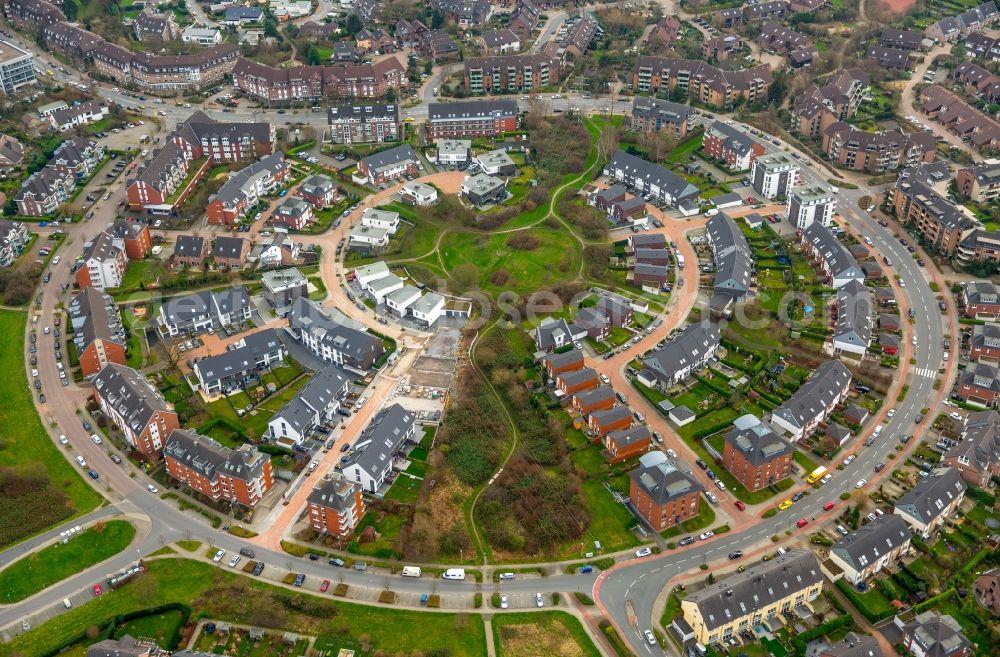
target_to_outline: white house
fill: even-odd
[[[410,308],[413,317],[417,320],[425,324],[429,327],[434,325],[439,318],[444,314],[445,302],[445,298],[441,295],[435,292],[427,292],[414,304]]]
[[[107,106],[95,101],[89,101],[70,107],[57,110],[48,114],[51,125],[59,131],[64,132],[78,126],[96,122],[108,116],[110,111]]]
[[[343,468],[342,472],[347,480],[359,484],[365,492],[375,493],[382,487],[391,473],[397,456],[407,442],[415,442],[417,438],[416,415],[396,403],[376,415],[355,442],[353,454]]]
[[[354,227],[351,231],[349,237],[350,245],[355,248],[360,248],[373,247],[376,249],[383,249],[388,246],[390,233],[387,229],[373,227],[361,224]]]
[[[420,297],[421,293],[419,289],[410,285],[404,285],[403,287],[389,294],[385,298],[385,302],[388,308],[401,317],[406,317],[408,310]]]
[[[470,161],[472,144],[471,140],[444,139],[437,142],[437,152],[436,161],[438,165],[446,166],[467,164]]]
[[[268,435],[273,442],[287,446],[300,444],[319,426],[334,419],[341,400],[348,390],[353,377],[336,365],[329,365],[318,372],[271,419],[268,424]]]
[[[366,208],[362,216],[361,221],[362,226],[384,230],[390,235],[394,235],[398,229],[400,221],[400,215],[396,212],[381,210],[374,208]]]
[[[405,183],[399,193],[401,200],[412,205],[421,206],[432,205],[437,201],[438,195],[437,189],[430,185],[417,181],[410,181]]]
[[[362,289],[367,289],[369,284],[380,279],[385,278],[391,275],[389,268],[382,260],[371,264],[359,267],[354,270],[356,281]]]
[[[193,43],[205,47],[209,47],[222,43],[222,36],[219,30],[211,28],[193,26],[189,26],[183,30],[181,37],[184,43]]]
[[[374,281],[366,288],[378,305],[384,304],[386,296],[392,293],[403,288],[404,284],[403,280],[394,275],[392,275]]]

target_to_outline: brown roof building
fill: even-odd
[[[679,86],[689,97],[702,103],[716,107],[729,107],[739,98],[750,104],[766,101],[773,77],[769,66],[763,65],[736,71],[723,71],[703,62],[691,60],[643,56],[638,59],[632,85],[633,91],[652,92],[669,91]]]

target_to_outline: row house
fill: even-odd
[[[946,128],[949,132],[955,135],[977,150],[992,150],[1000,146],[1000,123],[975,109],[949,91],[937,85],[930,85],[920,90],[919,107],[923,112]]]
[[[542,364],[545,369],[548,376],[553,377],[564,373],[581,369],[584,365],[584,356],[582,351],[578,349],[572,349],[566,352],[547,354],[542,360]]]
[[[698,591],[688,594],[681,602],[683,617],[692,630],[695,640],[704,645],[716,644],[723,645],[766,621],[770,624],[783,622],[776,617],[791,618],[809,613],[808,604],[820,597],[824,576],[814,552],[807,550],[791,550],[715,582]]]
[[[962,300],[963,312],[965,316],[974,319],[984,319],[995,320],[1000,317],[1000,289],[990,281],[972,281],[966,283],[962,291]]]
[[[893,512],[904,520],[913,532],[918,534],[925,540],[929,540],[948,519],[956,517],[967,487],[958,470],[948,467],[934,469],[929,476],[920,478],[916,485],[896,500]]]
[[[609,386],[605,385],[573,395],[570,403],[570,407],[572,411],[582,417],[585,417],[593,413],[604,410],[609,410],[615,405],[616,397],[613,389]]]
[[[968,360],[972,362],[986,361],[996,363],[1000,362],[1000,325],[992,323],[974,325],[971,339]]]
[[[185,334],[190,335],[244,323],[250,320],[252,312],[252,305],[246,287],[238,286],[217,291],[204,291],[169,298],[161,304],[157,319],[162,332],[173,337]]]
[[[623,462],[639,456],[649,451],[653,447],[651,430],[645,425],[638,425],[627,429],[612,431],[604,435],[602,439],[603,451],[603,456],[609,463],[614,464]]]
[[[970,404],[982,407],[991,407],[995,406],[1000,395],[1000,375],[996,366],[986,362],[970,363],[958,378],[956,389],[957,397]]]
[[[76,282],[79,288],[92,287],[100,291],[121,286],[128,261],[124,248],[117,243],[112,233],[106,231],[99,234],[90,242],[85,245],[80,264],[75,273]]]
[[[624,185],[635,193],[657,203],[676,208],[688,203],[692,204],[696,202],[699,194],[699,189],[673,172],[622,150],[618,150],[604,168],[604,175]]]
[[[643,384],[660,390],[664,392],[706,366],[714,356],[720,345],[721,334],[718,326],[710,322],[698,322],[687,326],[674,337],[642,361],[642,368],[637,378]]]
[[[291,175],[291,169],[281,153],[274,153],[232,175],[218,191],[210,197],[206,210],[207,217],[210,224],[236,225],[245,215],[261,198],[275,189]]]
[[[188,430],[176,429],[169,435],[163,450],[167,472],[173,479],[216,502],[223,501],[254,508],[274,485],[274,474],[270,456],[260,451],[253,444],[245,443],[234,449],[227,448],[208,437]]]
[[[805,138],[820,138],[830,126],[837,122],[844,121],[854,116],[861,104],[867,97],[870,84],[868,74],[859,68],[838,71],[831,75],[827,82],[821,86],[816,84],[810,84],[803,93],[794,99],[791,122],[792,128]]]
[[[480,136],[491,137],[518,130],[519,109],[516,101],[499,99],[497,100],[475,100],[445,103],[429,103],[428,108],[428,136],[429,140],[452,139],[461,139]]]
[[[353,376],[335,364],[331,364],[316,372],[304,386],[268,421],[267,437],[276,444],[288,447],[294,447],[300,445],[311,435],[324,425],[333,426],[339,421],[337,411],[341,409],[341,404],[350,387]]]
[[[342,468],[343,476],[366,492],[374,494],[392,481],[394,468],[402,462],[397,458],[407,444],[419,442],[422,432],[418,435],[416,414],[397,404],[393,404],[377,413],[354,442],[354,451]]]
[[[567,398],[572,395],[594,389],[599,385],[599,379],[596,371],[588,367],[566,372],[556,375],[554,384],[555,386],[555,394],[560,397]]]
[[[560,45],[564,53],[577,58],[582,57],[589,49],[594,40],[600,38],[603,34],[603,29],[595,15],[589,11],[585,11],[580,15],[567,21],[563,25],[566,30],[565,36],[560,41]]]
[[[502,55],[510,53],[516,53],[520,50],[521,44],[520,38],[515,32],[508,28],[496,30],[489,30],[483,33],[482,38],[484,48],[489,55]]]
[[[858,359],[864,359],[872,340],[873,332],[874,309],[870,289],[858,280],[852,280],[837,289],[836,306],[836,316],[832,338],[832,347],[835,354],[849,354]]]
[[[866,276],[851,253],[835,235],[820,221],[815,221],[801,231],[801,238],[803,249],[818,265],[823,278],[828,282],[831,287],[838,288],[852,280],[863,281]]]
[[[328,108],[328,122],[331,142],[339,144],[368,143],[377,143],[400,140],[400,122],[397,104],[360,104],[358,105],[341,105]]]
[[[809,435],[825,421],[838,405],[846,398],[852,378],[850,371],[838,360],[830,360],[818,366],[792,396],[772,412],[770,418],[770,424],[792,441],[797,441]]]
[[[230,345],[225,352],[212,356],[205,357],[195,362],[191,370],[197,382],[191,388],[203,391],[207,396],[227,395],[243,390],[249,384],[258,381],[261,373],[268,371],[272,366],[282,363],[286,354],[285,349],[276,330],[270,328],[243,336],[240,340]]]
[[[949,42],[966,36],[980,27],[989,25],[996,21],[1000,15],[993,0],[984,3],[953,16],[943,18],[924,29],[924,36],[934,41]]]
[[[600,441],[608,432],[627,429],[632,425],[634,418],[631,409],[626,406],[616,406],[610,409],[592,412],[587,418],[587,431],[594,441]]]
[[[397,47],[397,43],[395,39],[383,29],[375,27],[371,29],[364,28],[355,35],[355,44],[357,48],[366,52],[370,52],[376,55],[391,53],[395,51]],[[335,33],[337,28],[335,23],[323,24],[323,26],[328,26],[333,28]]]
[[[111,362],[126,366],[127,338],[120,314],[112,297],[92,287],[87,287],[74,295],[67,308],[80,368],[84,377],[89,378],[95,375]]]
[[[782,18],[789,10],[789,3],[785,0],[773,0],[769,2],[760,2],[748,3],[740,7],[722,10],[715,14],[723,27],[728,28],[772,18]]]
[[[539,92],[545,88],[559,83],[561,79],[561,59],[552,49],[544,50],[536,53],[495,57],[484,57],[466,58],[464,62],[464,80],[466,88],[473,94],[483,94]]]
[[[246,265],[250,247],[250,241],[239,237],[219,236],[214,239],[211,255],[217,270],[224,271],[231,271],[240,269]]]
[[[963,42],[963,46],[967,57],[986,60],[991,62],[1000,61],[1000,39],[983,33],[976,32],[968,35]]]
[[[460,55],[459,47],[451,37],[448,32],[443,29],[436,29],[432,30],[427,30],[420,34],[417,50],[429,59],[436,62],[456,61]]]
[[[164,444],[171,433],[179,428],[179,419],[173,408],[149,382],[143,373],[119,363],[109,362],[92,379],[94,397],[104,415],[124,436],[131,448],[150,459],[158,459],[162,452]]]
[[[640,457],[640,465],[629,472],[630,506],[646,525],[658,533],[699,515],[702,492],[705,488],[689,473],[681,470],[668,460],[663,452],[654,451]]]
[[[956,468],[966,483],[982,488],[987,488],[992,478],[1000,475],[1000,416],[993,409],[970,413],[966,416],[962,433],[962,440],[943,454],[941,465]]]
[[[830,561],[842,570],[844,579],[854,585],[866,582],[883,569],[892,566],[911,551],[912,535],[907,524],[902,517],[894,513],[880,516],[848,534],[830,548]]]
[[[925,162],[933,162],[936,154],[936,143],[933,134],[924,132],[906,133],[900,129],[876,132],[867,132],[842,122],[838,122],[829,126],[823,133],[823,141],[822,150],[831,160],[851,170],[879,173],[896,170]]]
[[[358,526],[366,511],[366,507],[360,485],[349,481],[340,473],[335,472],[325,475],[310,493],[307,499],[307,513],[310,525],[314,531],[321,535],[335,536],[341,539],[348,537]]]
[[[633,75],[632,90],[638,92],[665,93],[678,88],[688,97],[704,104],[719,108],[729,107],[739,98],[750,104],[766,102],[773,77],[769,65],[760,65],[752,68],[733,71],[723,71],[704,62],[693,60],[647,56],[640,56]]]
[[[715,266],[715,274],[713,282],[713,293],[708,304],[712,310],[722,313],[728,312],[733,304],[741,303],[747,299],[753,284],[754,266],[753,255],[746,238],[737,224],[722,211],[709,219],[706,228],[706,234]]]
[[[968,62],[960,62],[950,73],[951,77],[965,86],[967,92],[991,101],[1000,97],[1000,77],[976,64]]]
[[[330,66],[302,66],[278,69],[244,59],[240,59],[232,70],[232,76],[235,86],[249,96],[267,103],[283,105],[295,102],[311,101],[317,103],[325,99],[374,99],[383,98],[391,91],[397,91],[406,85],[406,70],[394,55],[371,64],[338,65]]]
[[[933,246],[938,252],[948,255],[954,255],[964,234],[974,227],[974,222],[932,187],[934,170],[929,167],[910,167],[902,172],[892,190],[892,205],[893,213],[901,223],[912,225],[927,243]]]
[[[905,71],[909,70],[912,67],[911,52],[903,49],[874,45],[870,45],[866,51],[864,59],[883,69]]]
[[[208,256],[210,248],[210,239],[196,235],[178,235],[174,244],[172,259],[173,266],[180,266],[192,268],[202,268]]]

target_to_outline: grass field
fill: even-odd
[[[178,610],[172,610],[164,613],[140,618],[126,623],[116,630],[114,638],[120,638],[127,634],[133,637],[153,638],[159,647],[168,649],[173,648],[168,645],[183,620],[183,613]]]
[[[149,573],[115,591],[72,609],[0,646],[0,657],[35,657],[49,653],[93,625],[103,626],[117,615],[170,602],[182,602],[191,606],[196,616],[203,612],[207,617],[230,622],[248,622],[270,629],[318,635],[317,648],[335,655],[341,647],[359,650],[363,634],[374,649],[393,654],[440,649],[455,657],[480,657],[486,654],[484,626],[480,619],[466,614],[428,613],[356,605],[289,591],[202,563],[180,559],[160,559],[149,562]]]
[[[5,603],[18,602],[62,580],[86,569],[122,551],[128,546],[135,534],[135,526],[124,520],[108,521],[103,527],[94,526],[86,530],[65,544],[57,543],[15,562],[0,573],[0,589]]]
[[[26,313],[2,310],[0,314],[0,371],[6,372],[5,385],[0,386],[0,497],[0,548],[10,545],[72,516],[90,511],[100,503],[101,497],[84,482],[78,471],[59,452],[54,442],[49,438],[35,409],[24,366],[24,328],[28,318]]]
[[[552,612],[499,614],[493,617],[494,639],[497,657],[535,657],[541,655],[557,655],[561,657],[599,657],[600,653],[587,635],[578,619],[563,612]]]

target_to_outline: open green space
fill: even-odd
[[[72,467],[47,434],[33,405],[32,394],[24,367],[24,332],[28,314],[18,311],[0,310],[0,371],[6,372],[5,384],[0,387],[0,506],[0,548],[17,542],[57,523],[95,508],[101,500],[99,494],[87,485],[79,474],[79,469]]]
[[[113,520],[104,524],[100,523],[82,532],[64,544],[60,542],[54,544],[15,562],[0,572],[0,590],[3,602],[14,603],[24,599],[60,581],[86,569],[122,551],[128,546],[135,534],[135,527],[125,520]]]
[[[587,635],[579,620],[575,617],[560,611],[548,611],[539,613],[508,613],[495,615],[492,621],[496,654],[500,657],[527,657],[535,655],[557,655],[561,657],[600,657],[601,653]]]
[[[486,654],[484,625],[477,616],[451,613],[429,613],[358,605],[286,590],[199,562],[165,558],[149,561],[147,573],[117,590],[69,610],[0,646],[0,657],[38,657],[53,653],[69,643],[89,643],[83,632],[90,626],[104,627],[117,616],[132,611],[151,608],[170,602],[179,602],[191,606],[195,614],[223,621],[247,623],[273,630],[318,635],[316,648],[334,656],[343,647],[367,655],[376,650],[392,654],[439,649],[454,657],[480,657]],[[370,648],[361,650],[363,640]]]
[[[161,647],[168,647],[184,621],[184,614],[179,610],[172,610],[157,614],[151,615],[129,621],[121,625],[115,632],[115,637],[119,638],[127,634],[133,637],[151,638]]]

